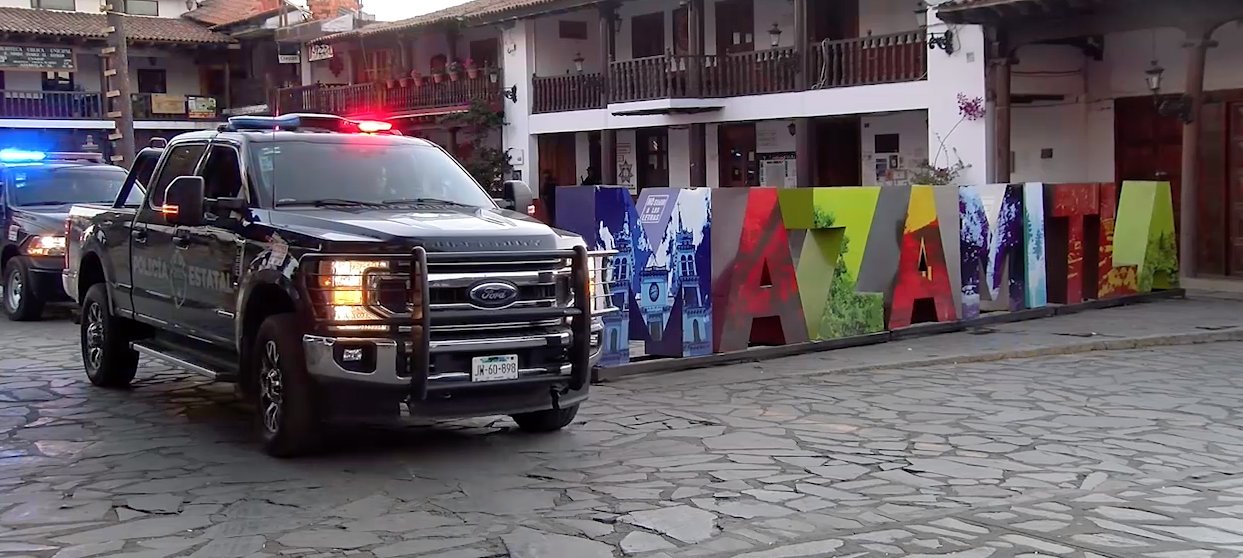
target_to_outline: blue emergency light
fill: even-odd
[[[42,152],[22,150],[13,148],[7,148],[5,149],[0,149],[0,162],[5,163],[26,163],[43,161],[46,157],[46,153]]]

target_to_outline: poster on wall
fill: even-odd
[[[333,58],[334,56],[332,45],[328,44],[314,44],[309,46],[308,60],[311,62],[326,60]]]
[[[192,96],[186,98],[189,109],[189,118],[213,119],[217,117],[217,100],[213,97],[204,97]]]
[[[186,114],[186,97],[178,95],[156,94],[151,94],[151,112],[155,114],[159,114],[182,115]]]

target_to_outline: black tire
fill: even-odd
[[[88,379],[96,386],[112,388],[122,388],[130,385],[136,373],[139,355],[130,347],[132,324],[111,314],[107,288],[103,283],[91,286],[83,300],[80,320],[80,334],[83,362]]]
[[[522,431],[533,433],[546,433],[558,431],[572,423],[579,409],[579,405],[573,405],[568,407],[515,415],[511,417]]]
[[[256,395],[257,423],[265,452],[274,457],[294,457],[314,452],[318,449],[322,440],[321,422],[314,384],[307,370],[301,332],[302,328],[294,314],[279,314],[267,318],[260,326],[249,351],[251,379],[256,382]]]
[[[38,298],[32,286],[28,262],[22,257],[13,257],[5,268],[3,305],[4,311],[9,320],[18,322],[39,320],[42,316],[44,301]]]

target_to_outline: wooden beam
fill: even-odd
[[[1236,0],[1114,0],[1103,4],[1094,12],[1064,17],[1007,22],[1006,27],[1012,31],[1012,44],[1018,46],[1061,39],[1167,27],[1174,27],[1186,30],[1200,28],[1208,24],[1215,28],[1228,22],[1243,19],[1243,3]]]

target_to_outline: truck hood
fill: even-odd
[[[270,212],[270,223],[279,228],[327,241],[400,243],[421,244],[431,251],[461,251],[554,250],[581,243],[577,237],[558,231],[538,221],[511,211],[487,208],[384,209],[329,208],[300,209],[294,210],[286,209]]]
[[[65,230],[65,223],[69,216],[70,205],[62,206],[43,206],[36,208],[13,208],[13,224],[21,226],[21,230],[29,234],[42,235],[63,235]]]

